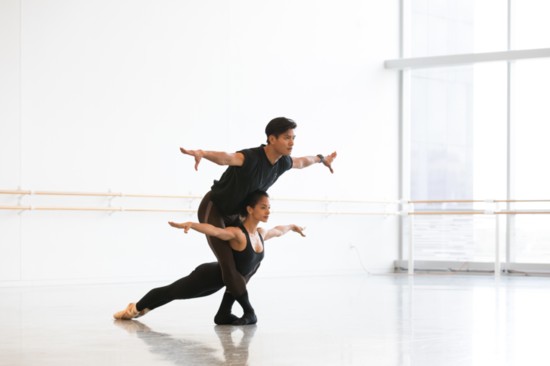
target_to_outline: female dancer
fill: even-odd
[[[292,230],[303,236],[303,228],[293,224],[278,226],[268,230],[258,227],[259,222],[268,222],[270,210],[269,198],[267,193],[263,191],[257,191],[248,196],[243,214],[246,219],[237,227],[231,226],[223,228],[219,228],[209,224],[192,222],[179,223],[169,222],[171,226],[181,229],[186,233],[191,229],[227,242],[232,251],[237,270],[248,281],[258,268],[264,256],[264,241],[272,238],[281,236]],[[139,317],[154,309],[177,299],[188,299],[211,295],[225,286],[219,262],[200,264],[192,273],[167,286],[150,290],[143,298],[136,303],[130,303],[125,309],[114,314],[114,319],[130,319]],[[236,325],[255,324],[257,320],[248,314],[244,314],[242,318],[237,317],[230,312],[235,299],[231,293],[226,291],[219,310],[215,317],[216,324],[232,324]]]

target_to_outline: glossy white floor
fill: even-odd
[[[282,365],[546,365],[550,363],[549,333],[550,327],[550,279],[542,277],[503,277],[497,280],[490,276],[432,275],[396,275],[379,276],[368,275],[346,276],[283,278],[255,278],[250,285],[250,292],[260,320],[256,326],[214,326],[212,319],[222,292],[207,298],[174,302],[152,312],[136,321],[113,321],[110,315],[158,284],[146,283],[127,285],[0,288],[0,366],[37,365],[44,366],[87,365]]]

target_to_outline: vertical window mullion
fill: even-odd
[[[507,121],[506,132],[507,136],[506,157],[506,174],[507,178],[506,187],[507,200],[511,200],[514,193],[513,178],[513,171],[514,167],[512,163],[512,154],[514,146],[513,141],[513,109],[512,103],[514,102],[513,97],[512,81],[513,73],[513,61],[507,61],[507,109],[506,113]],[[504,270],[507,271],[512,258],[512,238],[511,233],[513,229],[514,221],[514,216],[506,215],[505,236],[505,266]],[[512,0],[507,0],[507,49],[509,52],[512,48]],[[507,201],[506,208],[509,212],[512,208],[511,203]]]

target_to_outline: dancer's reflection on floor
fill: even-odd
[[[215,346],[188,338],[177,338],[171,335],[154,331],[146,325],[136,320],[115,320],[114,324],[124,329],[130,333],[135,334],[147,344],[151,353],[159,355],[177,365],[248,365],[249,347],[250,343],[257,328],[256,325],[240,326],[215,326],[214,330],[221,344],[222,348],[216,348]],[[234,338],[234,334],[242,333],[240,340],[236,336],[237,342]],[[224,358],[219,357],[221,350]]]
[[[226,362],[232,365],[235,364],[247,364],[249,353],[249,346],[257,327],[256,325],[240,326],[224,326],[217,325],[214,328],[217,335],[223,348],[224,355]],[[233,334],[238,330],[242,331],[242,336],[237,344],[233,338]]]

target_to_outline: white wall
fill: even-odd
[[[334,176],[320,166],[288,173],[271,189],[273,212],[272,224],[294,222],[308,225],[308,238],[288,237],[270,243],[261,275],[336,273],[362,270],[354,244],[369,271],[390,271],[397,256],[397,220],[391,217],[277,214],[277,197],[364,199],[397,199],[397,75],[383,69],[383,60],[397,57],[398,2],[380,2],[357,0],[329,1],[226,1],[222,0],[164,1],[3,0],[0,7],[0,189],[45,190],[203,195],[224,169],[205,161],[195,173],[191,158],[180,155],[178,147],[233,151],[265,142],[264,125],[273,117],[284,115],[298,122],[295,156],[338,151]],[[166,220],[187,220],[195,215],[160,213],[20,212],[0,210],[0,283],[103,282],[149,279],[172,279],[186,273],[201,262],[215,260],[200,234],[185,236],[167,226]],[[29,204],[106,205],[105,199],[24,198],[20,202]],[[196,208],[199,202],[161,201],[140,204]],[[0,204],[18,204],[18,197],[0,195]]]

